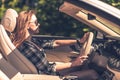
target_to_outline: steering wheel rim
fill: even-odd
[[[91,46],[93,39],[93,33],[91,32],[89,32],[89,34],[88,38],[84,43],[80,51],[80,55],[83,56],[88,56],[89,53],[90,55],[91,47],[93,46]]]

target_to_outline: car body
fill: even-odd
[[[81,44],[79,45],[77,44],[69,46],[64,46],[50,50],[46,50],[46,54],[47,58],[50,62],[69,62],[75,58],[79,55],[82,49],[89,51],[88,59],[86,63],[85,61],[85,65],[88,65],[88,68],[91,68],[95,70],[99,75],[100,76],[98,80],[120,80],[120,71],[116,70],[113,69],[109,67],[107,62],[108,62],[111,55],[120,55],[120,10],[117,9],[99,0],[65,0],[63,4],[60,6],[59,11],[64,13],[70,16],[87,25],[92,28],[96,31],[97,35],[90,35],[88,41],[90,40],[89,49],[91,50],[89,50]],[[5,33],[5,31],[1,31],[5,29],[0,25],[1,26],[0,29],[2,34],[0,36],[2,36],[0,39],[1,40],[0,47],[3,53],[7,53],[8,54],[3,57],[5,58],[4,60],[1,56],[1,62],[3,65],[4,66],[1,65],[0,68],[3,69],[6,74],[10,74],[9,76],[10,78],[16,74],[17,73],[22,73],[22,77],[26,77],[28,79],[19,79],[22,80],[28,80],[32,78],[34,80],[35,78],[36,77],[40,79],[41,79],[42,75],[36,75],[37,71],[33,64],[30,63],[15,47]],[[75,38],[61,36],[33,35],[32,37],[33,39],[36,38],[39,40],[46,40],[65,39],[77,39]],[[57,79],[54,79],[55,76],[51,76],[50,78],[52,78],[49,80],[60,80],[57,75]],[[44,79],[45,77],[48,78],[43,80],[48,80],[49,77],[43,75]],[[101,64],[96,64],[98,60],[103,61],[99,63]],[[19,80],[18,78],[16,79],[11,79],[14,80]],[[96,59],[96,55],[97,53],[98,57]],[[29,72],[29,67],[31,71]],[[27,62],[29,62],[28,64],[27,66]],[[119,61],[118,64],[120,63]],[[9,69],[11,68],[12,70]],[[24,70],[26,70],[27,68],[27,71]],[[35,72],[34,70],[33,69],[35,69]],[[92,61],[92,65],[91,63]],[[10,64],[10,68],[9,66]],[[102,69],[102,73],[101,71]],[[34,76],[33,74],[34,72]]]
[[[94,35],[94,38],[91,45],[92,46],[94,51],[102,51],[101,55],[102,54],[106,57],[104,54],[109,54],[109,53],[113,55],[120,54],[120,10],[105,3],[99,0],[65,0],[63,4],[59,7],[60,12],[64,13],[72,17],[85,24],[94,29],[97,33],[97,35]],[[50,61],[68,62],[71,60],[71,57],[76,57],[79,53],[78,51],[77,53],[78,46],[77,49],[70,48],[70,46],[63,46],[65,47],[58,48],[51,51],[48,50],[47,54],[49,62]],[[110,71],[112,72],[114,76],[113,76],[112,80],[116,80],[120,80],[120,72],[109,68],[107,64],[106,66],[109,71],[103,74],[105,78],[101,80],[111,80],[111,79],[106,79],[112,75],[112,74],[108,72]],[[42,37],[40,38],[53,39],[71,39],[69,38],[57,36],[38,36],[34,35],[33,37],[35,38]],[[109,59],[108,55],[107,58]],[[70,38],[73,39],[75,38]]]

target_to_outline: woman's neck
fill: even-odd
[[[26,31],[26,33],[25,40],[30,38],[31,36],[32,35],[28,32],[30,31]]]

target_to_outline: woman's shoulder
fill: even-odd
[[[18,49],[21,49],[19,50],[23,49],[22,50],[28,48],[35,48],[34,44],[30,41],[26,40],[24,41],[18,46]]]

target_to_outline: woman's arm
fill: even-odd
[[[85,33],[83,37],[81,39],[77,40],[55,40],[53,43],[53,47],[55,47],[67,45],[71,45],[79,42],[79,43],[83,43],[87,40],[89,33]]]
[[[58,62],[57,61],[55,67],[56,71],[58,71],[69,68],[76,67],[82,65],[85,60],[87,60],[88,56],[78,56],[74,61],[66,63]]]
[[[67,45],[71,45],[76,43],[76,40],[55,40],[53,43],[54,48],[55,47]]]

